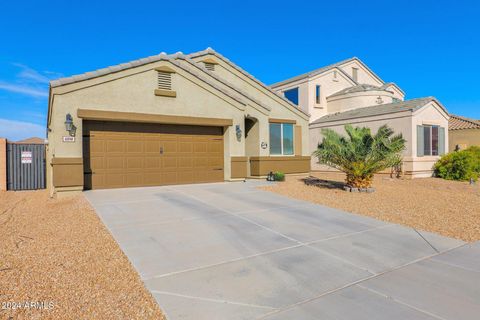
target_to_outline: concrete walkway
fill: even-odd
[[[134,266],[170,320],[259,319],[277,320],[350,319],[478,319],[480,314],[480,243],[469,245],[460,241],[285,197],[254,188],[266,182],[250,181],[245,183],[225,183],[90,191],[85,194]]]

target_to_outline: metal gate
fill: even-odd
[[[46,186],[45,145],[41,144],[23,144],[7,143],[7,190],[25,190],[44,189]]]

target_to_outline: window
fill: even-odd
[[[439,127],[437,126],[432,126],[431,129],[431,155],[439,155]]]
[[[417,156],[434,156],[441,155],[445,153],[445,129],[441,127],[433,125],[425,125],[423,126],[417,126]]]
[[[358,68],[352,67],[352,77],[354,81],[357,81],[358,79]]]
[[[319,104],[321,103],[321,87],[320,85],[316,85],[316,91],[315,89],[316,99],[316,103]]]
[[[283,123],[270,123],[270,155],[294,155],[294,142],[293,124]]]
[[[299,87],[295,88],[284,91],[284,96],[293,103],[297,105],[298,105],[299,99]]]
[[[427,126],[425,126],[423,127],[424,131],[424,143],[423,141],[424,146],[424,150],[423,154],[426,155],[432,155],[431,144],[432,140],[431,133],[431,127]]]

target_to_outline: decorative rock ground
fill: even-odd
[[[371,193],[375,191],[375,188],[356,188],[354,187],[344,186],[344,190],[348,192],[360,192]]]

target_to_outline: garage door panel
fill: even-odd
[[[198,157],[194,159],[194,167],[197,169],[203,168],[208,169],[208,157]]]
[[[165,185],[172,184],[178,184],[177,173],[176,171],[171,171],[173,172],[163,172],[162,175],[162,184],[167,184]]]
[[[145,141],[145,153],[155,153],[155,154],[159,153],[160,147],[160,141]]]
[[[178,158],[176,157],[164,157],[166,158],[162,158],[162,168],[167,170],[176,169],[177,169],[177,162]]]
[[[139,153],[143,154],[144,152],[144,141],[140,141],[128,140],[127,143],[127,153]]]
[[[102,140],[91,138],[90,141],[90,154],[100,153],[104,153],[105,152],[105,148],[104,141]]]
[[[212,140],[208,145],[207,153],[222,153],[223,155],[223,140],[221,141],[216,140]]]
[[[124,157],[116,156],[115,157],[111,157],[106,159],[106,168],[104,169],[110,170],[121,169],[125,169],[124,163],[125,161]]]
[[[116,140],[110,139],[112,140],[106,140],[106,152],[109,153],[124,153],[125,151],[125,141],[123,140]]]
[[[144,184],[147,185],[151,186],[152,185],[159,185],[163,184],[162,181],[163,172],[149,172],[148,174],[144,173]]]
[[[179,171],[177,175],[177,183],[180,184],[184,184],[193,183],[195,182],[193,173],[195,172],[193,171]]]
[[[102,155],[102,157],[98,156],[92,156],[90,159],[86,158],[86,163],[90,163],[90,169],[93,170],[101,169],[105,169],[105,159]]]
[[[207,142],[199,141],[197,141],[194,145],[194,152],[197,153],[206,153],[207,151]]]
[[[170,152],[176,153],[177,151],[177,141],[164,141],[163,144],[163,152],[166,153],[172,153]]]
[[[193,142],[189,141],[179,141],[178,144],[178,152],[183,153],[189,153],[193,152]]]
[[[103,174],[93,174],[89,175],[89,179],[88,178],[88,176],[86,177],[87,179],[85,180],[89,180],[91,181],[91,188],[93,188],[95,186],[99,188],[101,188],[105,187],[105,175]]]
[[[224,163],[223,158],[215,157],[209,157],[208,160],[208,166],[212,168],[223,168]]]
[[[178,168],[185,169],[189,169],[193,168],[193,158],[191,157],[182,157],[178,158]]]
[[[142,157],[138,157],[138,156],[136,157],[127,157],[126,160],[126,168],[127,170],[132,169],[143,169],[144,167],[144,158]]]
[[[209,176],[210,180],[207,182],[212,182],[223,181],[224,179],[224,171],[222,170],[214,170]]]
[[[126,186],[125,179],[125,173],[119,172],[120,173],[109,172],[105,174],[104,175],[105,186],[116,187],[122,187]]]
[[[177,140],[180,142],[193,142],[195,136],[187,134],[177,135]]]
[[[195,181],[202,182],[207,182],[208,177],[208,173],[204,171],[194,171],[194,177]]]
[[[145,157],[144,162],[144,168],[150,171],[151,170],[158,170],[162,168],[161,160],[160,158],[156,156],[157,157]]]
[[[95,189],[106,188],[164,185],[174,184],[223,181],[224,177],[223,172],[224,159],[223,150],[223,132],[221,128],[207,127],[120,123],[92,121],[86,121],[84,134],[85,186]]]
[[[142,172],[128,172],[130,173],[126,173],[125,177],[126,181],[126,185],[129,186],[133,187],[136,186],[140,186],[144,185],[143,180],[143,176],[144,176]]]

